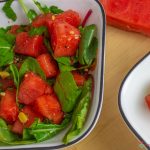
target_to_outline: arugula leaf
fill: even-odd
[[[96,58],[98,46],[98,39],[95,37],[94,36],[89,47],[88,51],[86,51],[86,55],[84,57],[86,64],[91,65],[94,59]]]
[[[67,72],[71,71],[76,70],[76,68],[70,65],[65,65],[61,63],[58,63],[59,68],[60,72]]]
[[[80,64],[85,65],[91,65],[91,63],[96,56],[95,57],[96,52],[95,52],[97,48],[94,48],[98,46],[98,42],[96,38],[94,38],[94,36],[96,29],[96,25],[90,25],[85,27],[83,32],[81,36],[81,39],[79,47],[79,60]],[[94,54],[93,52],[94,50]],[[96,45],[93,45],[94,44]],[[93,56],[90,56],[91,55]]]
[[[59,14],[63,12],[64,12],[64,11],[60,9],[56,6],[47,7],[46,5],[44,6],[41,5],[37,0],[33,0],[33,1],[35,4],[39,9],[42,13],[48,13]]]
[[[9,145],[24,145],[36,143],[36,140],[32,139],[33,140],[23,140],[18,138],[18,140],[10,142],[3,142]]]
[[[57,76],[56,81],[54,86],[54,90],[55,92],[59,98],[62,108],[63,111],[66,112],[71,112],[73,110],[75,105],[76,105],[78,98],[80,95],[81,91],[76,84],[74,80],[73,75],[69,72],[62,72]]]
[[[53,54],[53,50],[52,49],[48,38],[44,38],[44,43],[46,47],[52,56],[54,57]]]
[[[33,20],[33,18],[34,20],[37,15],[37,13],[33,10],[32,9],[28,10],[23,1],[24,0],[18,0],[18,1],[20,5],[24,11],[29,20],[30,24]]]
[[[23,130],[23,138],[22,136],[23,140],[33,140],[34,138],[34,136],[30,134],[30,129],[26,128],[24,129]]]
[[[20,84],[19,77],[19,73],[18,68],[14,65],[16,64],[11,64],[9,67],[11,72],[12,72],[13,77],[14,81],[15,84],[17,89],[16,96],[16,102],[19,107],[18,99],[19,85]]]
[[[28,57],[24,62],[21,67],[19,71],[20,81],[21,81],[25,73],[29,72],[30,71],[31,71],[37,74],[42,77],[42,79],[46,80],[46,78],[45,73],[44,73],[36,59],[32,58],[33,57]]]
[[[44,26],[40,26],[42,27],[32,27],[30,31],[29,30],[29,35],[32,36],[37,35],[41,35],[45,32],[48,32],[46,27]]]
[[[80,99],[74,110],[72,118],[72,126],[68,132],[65,136],[63,140],[64,143],[67,144],[76,136],[80,133],[84,125],[86,118],[90,102],[90,101],[92,97],[92,78],[89,78],[85,83],[84,87],[83,88],[82,93],[79,99]]]
[[[0,67],[6,66],[7,65],[13,63],[14,54],[11,48],[10,44],[5,41],[2,41],[0,38]]]
[[[71,62],[70,57],[58,57],[60,58],[55,58],[55,59],[58,63],[59,69],[61,72],[72,71],[72,70],[76,70],[76,68],[74,68],[71,64]]]
[[[84,32],[84,27],[80,26],[77,28],[79,29],[81,34]]]
[[[28,19],[29,17],[30,22],[31,22],[38,16],[36,12],[34,10],[30,9],[27,14]]]
[[[3,119],[0,118],[0,142],[6,143],[11,142],[18,139],[18,137],[10,131],[6,123]]]
[[[69,65],[67,66],[71,65],[71,61],[69,57],[59,57],[54,59],[59,63],[66,65]]]
[[[49,13],[50,12],[49,8],[45,5],[46,6],[42,6],[37,0],[33,0],[33,1],[35,4],[39,9],[42,13]]]
[[[10,44],[13,45],[15,42],[15,37],[16,39],[15,35],[8,33],[7,34],[7,30],[3,28],[0,28],[0,39],[5,40]]]
[[[16,21],[17,17],[15,13],[11,7],[11,5],[14,0],[7,0],[7,1],[4,5],[2,9],[7,17],[12,20],[15,21]]]
[[[49,8],[51,13],[55,14],[59,14],[64,12],[64,11],[60,9],[56,6],[52,6]]]
[[[7,29],[1,28],[0,29],[0,67],[2,67],[12,63],[14,58],[14,54],[12,48],[15,41],[15,36],[11,34],[7,33]]]
[[[10,67],[10,72],[11,70],[14,80],[14,82],[17,88],[19,88],[19,72],[16,66],[14,65],[16,64],[12,64],[8,67]]]
[[[30,128],[30,134],[34,136],[38,143],[39,142],[40,142],[51,138],[57,134],[69,125],[71,117],[72,116],[68,114],[60,125],[54,124],[49,124],[41,123],[37,120],[34,122]]]

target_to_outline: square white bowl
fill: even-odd
[[[133,67],[126,76],[121,85],[119,93],[118,102],[120,111],[123,118],[126,123],[131,131],[132,131],[141,143],[141,144],[145,145],[149,150],[150,148],[150,111],[145,101],[145,96],[149,94],[150,94],[150,52],[147,54],[135,65]]]
[[[78,136],[74,139],[67,145],[62,144],[62,139],[68,129],[65,130],[60,133],[53,138],[49,140],[39,143],[27,145],[11,146],[0,146],[0,149],[19,149],[23,148],[26,149],[30,148],[31,149],[33,148],[38,149],[42,148],[47,149],[57,149],[66,147],[74,144],[80,141],[86,137],[92,130],[96,124],[98,120],[101,111],[102,105],[103,90],[104,76],[104,56],[105,34],[105,16],[104,11],[101,4],[100,4],[98,0],[46,0],[39,0],[42,4],[46,4],[48,6],[55,5],[59,7],[64,10],[72,9],[76,11],[81,15],[82,19],[83,19],[85,15],[88,11],[91,8],[93,12],[87,23],[88,24],[96,24],[97,28],[97,35],[99,44],[97,60],[97,65],[94,72],[92,72],[92,73],[94,77],[95,84],[94,85],[94,94],[93,99],[91,103],[90,110],[84,126],[83,130],[79,136]],[[14,1],[12,6],[14,9],[17,15],[17,21],[13,22],[6,18],[4,14],[1,9],[4,4],[2,1],[0,4],[0,27],[5,27],[9,25],[18,24],[25,24],[29,23],[23,11],[20,7],[19,3],[16,1]],[[35,9],[38,13],[39,11],[38,10],[31,0],[24,0],[24,1],[28,8],[30,8]]]

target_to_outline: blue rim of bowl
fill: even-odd
[[[96,1],[100,8],[101,14],[102,12],[103,21],[102,36],[103,40],[102,38],[102,46],[101,61],[101,74],[100,85],[101,85],[99,93],[99,102],[97,108],[96,113],[92,122],[90,126],[86,131],[84,134],[83,134],[78,138],[74,140],[68,144],[67,145],[63,144],[56,146],[47,147],[43,147],[37,148],[39,147],[31,148],[23,148],[25,150],[29,150],[28,149],[32,150],[37,149],[35,150],[40,150],[44,148],[44,150],[55,149],[65,148],[79,142],[80,141],[85,137],[87,136],[90,131],[92,131],[93,127],[94,126],[98,116],[99,116],[99,112],[101,107],[102,101],[103,90],[104,78],[104,59],[105,51],[104,53],[105,43],[105,37],[106,25],[106,21],[105,14],[102,4],[98,1],[100,0],[93,0]],[[0,3],[3,2],[7,1],[6,0],[2,0],[1,2],[0,0]],[[16,150],[23,149],[21,148],[15,148]],[[6,148],[5,150],[7,150]]]
[[[123,110],[121,102],[121,95],[124,85],[124,84],[130,75],[138,65],[140,65],[150,54],[150,52],[148,52],[145,56],[136,63],[127,74],[123,80],[120,87],[118,97],[118,104],[120,112],[125,122],[131,131],[134,133],[141,143],[142,144],[144,144],[147,149],[150,150],[150,148],[149,144],[144,141],[144,140],[139,134],[133,127],[128,120]]]

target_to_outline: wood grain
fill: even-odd
[[[118,107],[118,93],[120,85],[125,76],[134,64],[147,53],[150,51],[150,38],[136,33],[128,32],[117,29],[113,27],[107,26],[106,47],[105,51],[106,51],[105,75],[104,101],[101,116],[95,128],[89,136],[84,140],[78,144],[69,148],[66,148],[66,150],[92,150],[90,149],[97,150],[142,150],[139,145],[140,143],[130,131],[124,122],[120,114]]]

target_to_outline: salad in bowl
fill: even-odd
[[[98,40],[96,36],[97,26],[94,24],[86,25],[86,23],[93,11],[89,10],[82,21],[79,13],[71,9],[65,11],[55,6],[47,6],[38,2],[37,0],[33,0],[36,7],[41,11],[38,15],[35,10],[27,8],[23,0],[18,0],[17,2],[28,18],[28,24],[17,24],[0,28],[0,133],[0,142],[4,144],[13,145],[21,145],[42,142],[55,136],[65,129],[69,127],[62,140],[66,144],[81,133],[88,114],[94,91],[94,79],[91,73],[95,68],[97,60]],[[11,21],[16,21],[17,15],[11,6],[14,0],[8,0],[2,7],[3,12]]]

